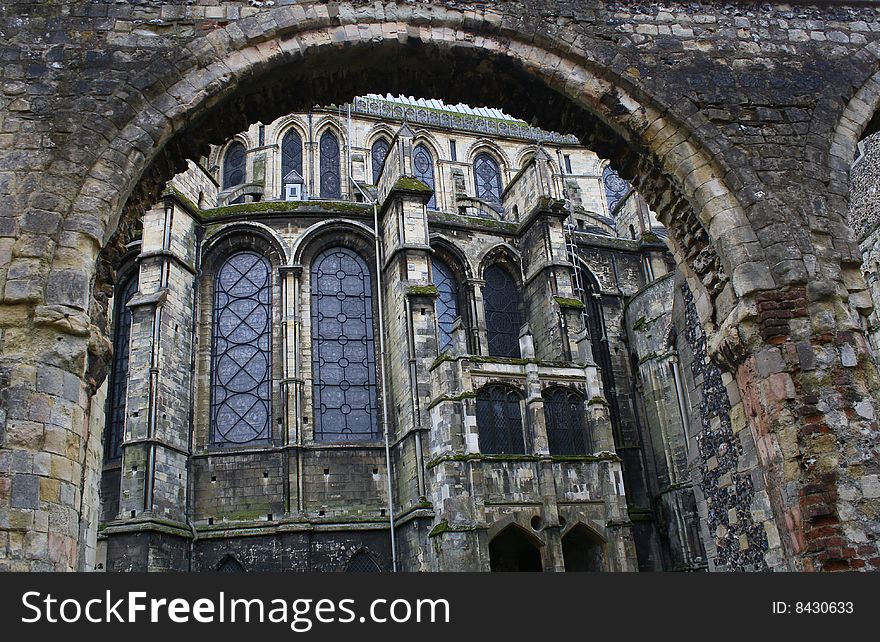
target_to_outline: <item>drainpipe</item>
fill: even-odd
[[[680,368],[679,360],[677,352],[671,356],[671,363],[674,379],[674,384],[677,401],[680,413],[682,426],[684,430],[684,443],[685,453],[689,454],[690,413],[683,397],[684,390]]]
[[[156,449],[156,445],[153,440],[156,433],[158,420],[158,408],[157,404],[159,368],[158,357],[162,311],[162,306],[157,303],[153,313],[153,330],[151,340],[151,349],[149,379],[148,415],[146,440],[148,444],[146,474],[144,490],[144,512],[152,512],[154,496],[154,484]],[[170,251],[173,220],[174,206],[172,202],[166,200],[164,209],[165,213],[163,242],[162,246],[163,254],[159,289],[167,289],[169,284],[170,260],[166,253]]]
[[[315,191],[314,145],[313,116],[311,109],[308,113],[308,175],[307,182],[308,198],[311,199],[316,198]]]
[[[347,168],[349,181],[352,185],[354,182],[352,175],[353,166],[352,153],[352,145],[351,141],[352,133],[351,108],[351,104],[347,102],[347,131],[346,142],[347,164]]]
[[[380,253],[381,246],[379,234],[378,206],[376,201],[372,200],[352,178],[349,172],[349,179],[356,189],[361,192],[366,202],[372,202],[374,223],[375,257],[380,348],[379,353],[379,366],[382,388],[382,407],[384,442],[387,473],[388,513],[393,572],[397,572],[397,560],[392,481],[392,463],[390,451],[390,442],[388,412],[388,399],[389,391],[387,382],[383,287],[382,280],[382,263]]]
[[[199,225],[195,231],[196,239],[195,246],[197,250],[195,256],[195,266],[194,285],[192,289],[192,318],[190,334],[191,346],[191,379],[188,418],[189,433],[188,438],[188,454],[186,462],[187,484],[185,499],[185,518],[192,534],[188,564],[188,569],[191,573],[194,553],[194,545],[198,535],[193,522],[192,507],[193,483],[192,469],[193,429],[195,409],[196,387],[196,358],[195,339],[197,331],[198,307],[198,286],[202,276],[201,265],[203,230]]]
[[[290,385],[288,359],[289,352],[288,339],[288,274],[286,270],[280,268],[279,272],[280,289],[281,329],[282,357],[281,361],[282,373],[280,390],[281,394],[282,415],[281,434],[285,482],[283,486],[283,494],[284,510],[287,515],[290,511],[290,497],[289,468],[290,452],[288,447],[290,442],[289,427],[289,389]]]

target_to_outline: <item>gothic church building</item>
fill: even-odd
[[[112,315],[114,356],[107,384],[100,524],[93,566],[100,570],[595,571],[765,569],[766,537],[752,509],[766,499],[760,476],[736,472],[750,452],[730,430],[728,384],[710,364],[690,293],[675,273],[662,226],[614,168],[572,138],[538,130],[495,110],[389,96],[364,96],[344,105],[257,123],[175,177],[139,227],[120,232]],[[720,427],[731,455],[711,468],[687,443],[708,421]],[[716,481],[694,488],[691,472],[697,468]],[[725,532],[699,532],[702,522]]]

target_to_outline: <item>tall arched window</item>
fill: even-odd
[[[498,265],[492,265],[485,270],[484,303],[488,341],[488,355],[520,358],[519,339],[519,331],[523,324],[520,308],[520,296],[514,280],[506,270]]]
[[[378,184],[385,159],[389,150],[389,142],[384,138],[378,138],[373,144],[371,150],[371,162],[373,182],[374,186]]]
[[[432,157],[425,145],[419,144],[415,149],[413,153],[413,164],[415,177],[424,183],[433,190],[435,190],[434,170]],[[437,209],[436,200],[436,194],[433,194],[427,204],[428,208],[433,210]]]
[[[369,572],[373,573],[377,572],[381,572],[381,570],[377,563],[371,558],[369,554],[363,551],[360,551],[350,559],[346,567],[346,572]]]
[[[320,139],[320,198],[341,198],[340,157],[340,151],[338,139],[334,133],[328,129],[322,135]]]
[[[321,441],[352,441],[373,440],[378,438],[376,373],[371,276],[367,264],[361,256],[345,247],[327,249],[314,260],[311,277],[313,386],[315,439]]]
[[[246,179],[246,168],[245,149],[244,145],[238,142],[233,142],[227,149],[223,163],[222,189],[227,189],[245,183]],[[230,202],[233,204],[238,204],[244,202],[244,197],[243,195]]]
[[[550,453],[554,455],[576,455],[589,454],[591,450],[589,436],[585,428],[585,418],[584,399],[579,393],[573,390],[561,387],[555,387],[547,390],[543,393],[545,419]]]
[[[119,459],[122,453],[121,446],[124,434],[129,363],[129,349],[132,317],[130,308],[126,305],[138,289],[138,279],[136,273],[121,284],[115,296],[115,334],[113,344],[114,351],[112,367],[109,378],[109,388],[107,412],[107,433],[105,445],[105,457],[109,460]]]
[[[245,444],[270,439],[271,372],[271,265],[265,257],[250,251],[242,251],[231,255],[221,265],[215,279],[212,349],[211,403],[212,442],[216,445]]]
[[[500,203],[502,190],[500,167],[492,156],[485,152],[478,154],[474,161],[474,170],[476,193],[476,197],[492,203]]]
[[[222,188],[227,189],[244,183],[246,170],[245,165],[245,146],[239,142],[233,142],[228,148],[224,156]]]
[[[295,129],[291,129],[283,136],[281,147],[281,177],[282,191],[281,196],[284,197],[284,180],[290,172],[295,171],[302,177],[302,159],[303,147],[301,138]]]
[[[438,327],[438,343],[439,353],[452,347],[452,324],[459,315],[458,304],[458,284],[453,272],[447,264],[440,259],[432,258],[432,279],[438,291],[438,296],[435,302]]]
[[[476,414],[480,451],[485,454],[524,454],[523,426],[520,402],[522,398],[518,392],[506,386],[498,385],[490,385],[478,390],[476,398]]]
[[[628,192],[630,188],[629,183],[619,176],[619,174],[608,164],[603,170],[603,184],[609,211],[610,212],[615,206]]]

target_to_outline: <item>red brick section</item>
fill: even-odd
[[[777,345],[784,343],[789,340],[789,319],[806,316],[806,309],[807,301],[805,288],[799,287],[784,291],[772,291],[759,294],[756,299],[757,303],[759,330],[761,337],[770,344]]]
[[[807,296],[805,287],[762,293],[756,297],[759,334],[768,344],[781,347],[795,391],[794,397],[779,394],[758,379],[751,357],[737,371],[740,388],[751,391],[743,396],[762,456],[772,460],[775,447],[766,440],[773,433],[783,430],[789,410],[794,410],[802,484],[796,505],[786,507],[780,487],[772,495],[784,518],[784,524],[779,524],[795,556],[799,557],[805,571],[844,571],[880,568],[880,553],[875,542],[854,542],[847,536],[838,508],[841,472],[824,470],[812,465],[812,455],[819,454],[817,437],[834,432],[819,406],[821,397],[813,392],[817,385],[808,383],[821,374],[815,362],[815,352],[831,344],[836,349],[844,344],[855,345],[852,332],[829,332],[813,337],[811,342],[796,343],[791,336],[790,320],[807,316]],[[859,421],[852,406],[861,398],[860,368],[846,368],[836,364],[828,374],[834,391],[840,395],[848,419]],[[786,483],[778,462],[764,461],[773,482]],[[780,435],[769,438],[776,443]]]

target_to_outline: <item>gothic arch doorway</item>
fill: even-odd
[[[601,537],[582,523],[578,523],[569,530],[562,539],[563,558],[566,572],[596,572],[605,570],[604,557],[604,542]]]
[[[492,572],[541,572],[543,568],[540,551],[533,538],[517,525],[511,524],[494,537],[489,543],[490,561],[490,568]]]

